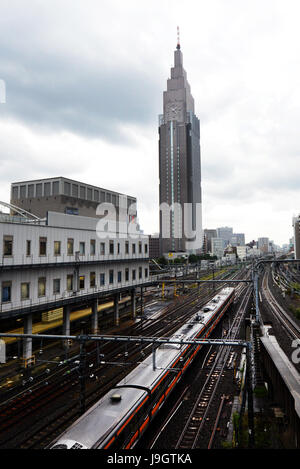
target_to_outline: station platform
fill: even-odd
[[[59,319],[55,319],[51,321],[35,323],[32,326],[32,333],[34,334],[45,333],[50,330],[62,326],[63,322],[62,314],[63,316],[62,307],[54,311],[61,311]],[[88,308],[80,309],[70,313],[70,322],[76,321],[76,320],[84,318],[91,315],[92,311],[90,307]],[[98,312],[102,312],[111,308],[115,305],[113,301],[109,301],[105,303],[98,306]],[[20,327],[6,332],[12,334],[20,334],[24,333],[24,328]],[[17,338],[8,337],[10,338],[3,338],[3,339],[7,345],[16,342]],[[130,296],[122,298],[119,302],[119,306],[125,304],[130,300]]]
[[[261,337],[261,341],[272,360],[280,375],[284,381],[286,385],[294,399],[295,403],[295,410],[300,420],[300,376],[298,372],[291,362],[290,358],[288,358],[279,345],[274,335],[267,336]]]
[[[262,346],[261,349],[261,361],[272,386],[272,394],[273,398],[280,406],[283,410],[286,417],[286,421],[289,429],[288,438],[288,444],[293,448],[300,448],[300,376],[298,372],[291,361],[291,357],[287,356],[280,347],[274,335],[265,335],[260,338]]]

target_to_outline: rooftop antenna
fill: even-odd
[[[180,48],[180,37],[179,26],[177,26],[177,47],[176,47],[178,51]]]

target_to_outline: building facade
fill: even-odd
[[[212,246],[212,250],[211,252],[213,256],[217,256],[219,259],[223,257],[224,253],[224,250],[226,246],[226,243],[224,239],[220,238],[212,238],[211,241]]]
[[[300,213],[298,216],[294,217],[293,218],[294,239],[294,253],[295,259],[300,259]]]
[[[225,248],[229,243],[230,245],[231,241],[233,234],[233,228],[229,227],[221,227],[217,228],[217,237],[223,239],[226,245]]]
[[[178,43],[174,55],[174,65],[171,69],[171,77],[167,82],[167,89],[163,95],[163,114],[159,116],[159,191],[160,213],[160,247],[162,255],[170,252],[200,252],[202,245],[202,215],[200,145],[200,123],[194,111],[194,101],[183,65],[183,59],[179,44]]]
[[[18,207],[36,215],[41,218],[46,217],[48,211],[59,212],[67,214],[89,217],[104,216],[98,209],[99,204],[108,204],[108,208],[115,210],[117,219],[123,214],[122,209],[127,213],[130,206],[130,217],[134,219],[137,215],[136,210],[136,198],[105,189],[69,179],[64,177],[51,178],[11,183],[11,188],[10,203]]]
[[[259,240],[258,241],[257,246],[261,253],[263,254],[267,254],[269,251],[269,238],[265,237],[261,237],[257,239]]]
[[[214,229],[204,229],[203,244],[203,251],[205,254],[213,252],[212,251],[212,244],[211,242],[212,238],[217,238],[217,231]]]
[[[0,269],[1,294],[0,317],[9,317],[9,312],[15,315],[43,306],[50,309],[52,304],[62,304],[68,300],[83,299],[101,292],[113,292],[123,288],[132,287],[147,281],[149,274],[149,244],[148,237],[140,233],[133,238],[125,233],[120,237],[114,233],[98,231],[99,220],[95,218],[68,215],[54,212],[48,212],[47,220],[37,223],[12,217],[10,223],[6,218],[2,222],[0,216],[0,256],[1,260]]]

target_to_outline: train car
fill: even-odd
[[[156,349],[154,357],[150,356],[141,363],[74,423],[51,445],[51,449],[108,449],[112,450],[133,448],[174,388],[201,348],[201,345],[195,346],[180,343],[181,341],[208,337],[221,319],[227,309],[234,300],[234,288],[224,288],[186,323],[170,338],[179,343],[168,343],[160,346]]]

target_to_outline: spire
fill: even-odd
[[[179,26],[177,26],[177,47],[176,47],[178,51],[180,48],[180,37]]]

